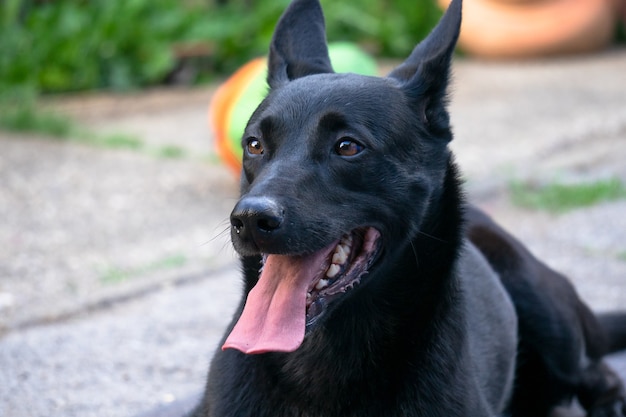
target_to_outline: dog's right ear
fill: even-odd
[[[324,17],[321,6],[318,0],[294,0],[285,11],[276,26],[270,47],[267,80],[270,87],[275,88],[291,80],[313,74],[322,73],[333,73],[326,41]]]
[[[447,115],[445,111],[447,90],[452,56],[460,31],[462,12],[462,0],[453,0],[444,15],[428,37],[416,46],[406,61],[392,71],[388,76],[398,81],[401,87],[412,103],[416,105],[424,122],[432,126],[440,125],[444,129],[447,125]]]

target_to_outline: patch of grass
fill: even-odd
[[[184,148],[174,145],[167,145],[159,147],[148,147],[140,138],[124,133],[99,134],[77,124],[72,118],[54,113],[48,110],[42,110],[36,103],[35,99],[20,97],[16,100],[0,96],[0,130],[22,133],[38,134],[53,138],[72,141],[110,149],[122,149],[143,152],[159,158],[176,159],[186,158],[188,155]]]
[[[37,133],[58,138],[67,138],[76,130],[76,126],[70,118],[62,116],[53,113],[37,110],[33,105],[21,105],[11,106],[7,104],[0,105],[0,129],[22,133],[27,132]]]
[[[107,148],[138,150],[144,149],[144,144],[139,138],[123,133],[115,133],[104,135],[100,135],[79,125],[69,117],[57,114],[40,108],[31,100],[13,101],[0,99],[0,130],[22,133],[39,134],[53,138],[74,141]]]
[[[135,150],[139,150],[143,148],[144,144],[140,139],[133,136],[121,133],[116,133],[104,136],[95,138],[95,142],[98,144],[108,148],[119,148]]]
[[[156,155],[162,158],[174,159],[178,159],[182,158],[186,156],[184,149],[174,145],[169,145],[167,146],[163,146],[156,150]]]
[[[565,184],[557,182],[541,185],[531,183],[515,182],[511,183],[510,187],[513,203],[519,206],[532,209],[544,210],[553,213],[563,213],[578,208],[591,206],[603,202],[626,198],[626,187],[618,178],[612,178],[588,183]]]
[[[617,254],[617,258],[618,260],[626,262],[626,251],[624,251]]]
[[[152,262],[144,265],[132,268],[110,267],[103,271],[100,276],[100,282],[103,284],[113,284],[125,282],[131,279],[143,276],[147,274],[181,267],[187,263],[187,258],[181,254],[175,254]]]

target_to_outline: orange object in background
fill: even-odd
[[[611,43],[615,34],[619,13],[618,7],[621,0],[463,0],[463,19],[459,43],[460,47],[469,54],[489,58],[518,58],[590,52],[604,48]],[[447,7],[451,0],[439,0],[440,7]]]
[[[229,168],[237,175],[239,175],[241,167],[239,152],[235,149],[235,145],[231,139],[229,132],[229,127],[231,124],[232,113],[236,103],[248,86],[255,78],[260,71],[264,71],[266,66],[266,60],[263,58],[258,58],[249,62],[235,72],[226,82],[221,85],[215,93],[209,107],[209,120],[214,132],[217,149],[220,157]]]

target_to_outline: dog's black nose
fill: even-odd
[[[279,229],[284,219],[284,211],[276,201],[266,197],[243,197],[236,205],[231,214],[230,218],[234,233],[244,240],[253,239],[256,244],[262,244],[266,237],[273,232]]]

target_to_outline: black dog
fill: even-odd
[[[277,25],[269,56],[269,94],[251,117],[242,142],[244,150],[241,196],[231,215],[232,240],[242,259],[245,282],[244,296],[211,367],[204,399],[191,415],[198,417],[464,416],[475,417],[503,415],[537,417],[547,416],[553,407],[576,397],[592,416],[620,417],[626,415],[623,385],[601,359],[606,352],[626,346],[626,315],[595,317],[579,299],[569,282],[539,262],[521,245],[480,212],[465,205],[448,145],[452,136],[445,102],[451,56],[458,36],[461,17],[461,0],[454,0],[438,26],[387,79],[334,73],[328,56],[321,8],[317,0],[294,0]]]

